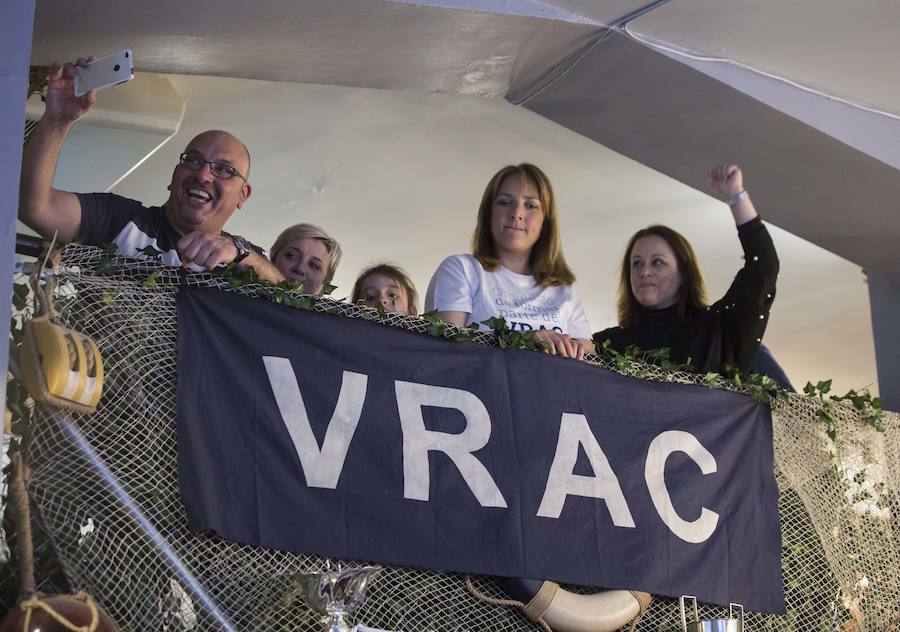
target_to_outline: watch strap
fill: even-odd
[[[232,239],[237,251],[237,255],[232,261],[232,263],[239,263],[248,257],[252,251],[252,250],[249,244],[243,237],[236,235],[231,235]]]

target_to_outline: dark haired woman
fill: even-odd
[[[496,173],[486,187],[479,210],[473,241],[473,255],[453,255],[442,262],[430,282],[426,298],[426,311],[437,310],[440,319],[464,327],[497,316],[504,317],[512,330],[536,331],[535,339],[546,344],[549,353],[581,359],[586,351],[594,350],[590,340],[590,327],[581,303],[572,289],[575,278],[563,255],[554,195],[548,177],[536,166],[526,163],[515,166],[507,166]]]
[[[741,169],[735,165],[719,165],[709,172],[709,183],[716,196],[729,204],[744,252],[745,262],[724,297],[712,305],[707,305],[703,280],[692,248],[684,237],[668,227],[656,225],[637,232],[629,241],[622,263],[618,302],[619,326],[594,333],[594,341],[598,348],[608,339],[613,350],[621,351],[632,344],[646,351],[670,346],[672,360],[688,362],[696,372],[720,371],[729,366],[745,371],[750,370],[765,330],[774,296],[779,263],[770,235],[761,221],[743,184]]]

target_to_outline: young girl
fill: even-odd
[[[381,262],[362,271],[355,282],[351,296],[351,303],[356,304],[361,304],[371,307],[381,304],[386,311],[405,314],[412,316],[418,316],[418,296],[415,286],[405,271],[397,266]]]

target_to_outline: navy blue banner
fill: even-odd
[[[470,573],[536,578],[675,596],[686,594],[723,605],[733,600],[754,611],[785,612],[769,409],[742,395],[698,386],[655,383],[624,377],[582,362],[530,352],[451,342],[358,320],[296,310],[211,289],[184,289],[178,299],[179,336],[177,418],[181,493],[193,528],[208,529],[237,542],[303,553]]]

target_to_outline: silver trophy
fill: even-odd
[[[698,609],[696,597],[686,595],[679,598],[683,632],[744,632],[744,611],[742,605],[733,603],[729,604],[729,617],[704,620],[699,619]],[[686,602],[692,602],[693,621],[687,621]]]
[[[367,566],[359,568],[340,568],[336,570],[330,570],[304,575],[302,579],[305,597],[310,607],[317,612],[326,614],[324,632],[350,632],[351,628],[345,621],[345,616],[361,604],[370,580],[382,569],[378,566]]]

